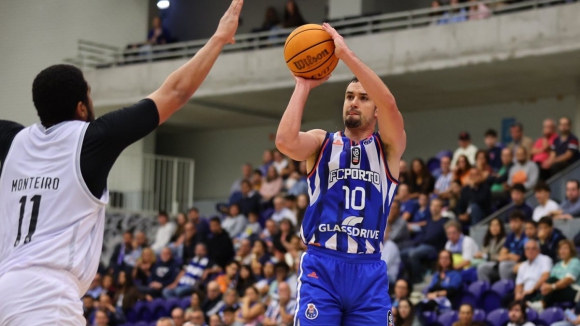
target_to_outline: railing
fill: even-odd
[[[83,68],[103,68],[126,64],[148,62],[171,59],[192,57],[207,43],[207,39],[152,46],[148,45],[126,50],[85,40],[78,40],[77,57],[65,59],[65,61],[79,66]],[[473,5],[470,2],[453,6],[443,6],[437,9],[427,8],[409,11],[334,21],[332,25],[345,37],[420,27],[438,24],[444,14],[450,11],[463,8],[468,12],[462,15],[468,17],[469,8]],[[254,33],[236,35],[236,44],[226,46],[224,50],[226,52],[253,50],[283,45],[288,35],[292,32],[291,28]],[[517,11],[534,9],[553,4],[560,4],[563,0],[528,0],[512,4],[503,4],[506,0],[487,0],[478,2],[488,5],[492,15],[511,13]],[[564,0],[569,3],[574,0]]]
[[[110,195],[109,208],[125,211],[146,212],[156,212],[162,210],[175,214],[181,211],[185,211],[193,205],[194,161],[189,159],[144,154],[140,155],[128,155],[120,155],[110,174],[108,180]]]

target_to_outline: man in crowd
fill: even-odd
[[[148,286],[138,286],[140,291],[145,294],[152,297],[160,297],[164,288],[171,284],[175,279],[179,273],[180,267],[177,261],[173,257],[171,249],[166,247],[161,250],[160,259],[155,263],[151,269],[151,273]]]
[[[517,301],[521,300],[528,301],[536,301],[532,299],[539,296],[539,291],[541,287],[549,277],[550,271],[552,267],[552,260],[548,257],[540,253],[540,244],[535,240],[529,240],[525,246],[525,255],[527,260],[521,264],[517,272],[516,283],[514,294],[508,294],[508,302],[514,301],[510,297],[515,294],[514,299]]]
[[[481,171],[473,167],[469,172],[469,177],[465,187],[462,188],[461,194],[457,209],[458,217],[465,230],[469,225],[473,225],[482,220],[491,213],[491,185],[483,176]]]
[[[234,182],[231,187],[230,191],[230,195],[232,195],[237,192],[241,191],[241,184],[243,180],[249,180],[252,174],[253,169],[251,164],[249,163],[245,163],[242,167],[242,177],[234,181]]]
[[[435,184],[434,193],[439,197],[443,199],[449,198],[450,192],[450,186],[453,179],[453,174],[450,168],[451,163],[450,157],[444,156],[440,159],[440,163],[441,175],[437,179]]]
[[[541,218],[538,223],[538,238],[540,245],[542,254],[547,256],[551,258],[554,263],[559,261],[558,252],[558,245],[560,241],[566,239],[566,238],[559,229],[553,227],[553,222],[552,218],[546,216]]]
[[[110,326],[109,321],[107,314],[103,311],[100,311],[100,310],[95,313],[95,320],[94,325],[97,326]]]
[[[224,326],[244,326],[244,324],[236,321],[236,314],[237,310],[235,308],[231,307],[227,307],[223,312],[223,322]]]
[[[235,254],[232,240],[226,231],[223,230],[221,226],[221,221],[219,217],[213,217],[210,221],[210,229],[211,233],[207,240],[207,247],[209,250],[209,258],[222,268],[225,268],[226,264],[233,259]]]
[[[183,309],[179,307],[175,307],[171,312],[171,317],[175,325],[176,326],[183,326],[185,322],[185,318]]]
[[[525,304],[521,301],[514,301],[509,304],[508,309],[508,315],[509,321],[507,326],[535,326],[535,324],[528,321],[527,322],[526,308]]]
[[[560,206],[560,209],[549,214],[555,219],[571,219],[575,217],[580,217],[580,181],[573,179],[567,181],[566,186],[566,198]]]
[[[473,320],[474,311],[472,306],[469,304],[462,304],[459,308],[458,317],[458,321],[452,324],[454,325],[451,326],[472,326]]]
[[[274,199],[274,212],[270,218],[279,224],[283,219],[287,219],[291,221],[293,226],[296,227],[297,222],[296,215],[290,209],[286,207],[286,199],[281,195],[277,195]]]
[[[532,161],[542,168],[543,163],[549,159],[551,151],[551,147],[554,141],[558,136],[556,130],[556,123],[551,119],[546,119],[543,123],[543,133],[541,137],[536,140],[531,151],[532,157]],[[549,170],[541,168],[540,171],[540,180],[547,180],[549,177]]]
[[[383,247],[381,253],[381,260],[385,261],[387,267],[387,271],[389,279],[389,284],[390,286],[396,282],[398,275],[401,262],[401,258],[399,249],[395,243],[388,238],[389,234],[388,232],[385,232],[383,243]]]
[[[496,262],[486,262],[482,263],[477,267],[478,279],[482,281],[486,281],[490,283],[498,277],[503,280],[508,279],[513,279],[514,275],[513,271],[515,266],[524,258],[524,244],[527,239],[524,233],[524,219],[523,214],[519,211],[515,211],[509,215],[509,226],[511,231],[507,237],[504,246],[500,251],[498,259],[499,263],[499,268],[495,268]]]
[[[219,284],[215,281],[210,281],[207,286],[207,296],[204,302],[202,303],[201,308],[206,318],[221,311],[225,303],[222,299],[222,295]]]
[[[542,182],[537,184],[535,188],[535,196],[538,202],[538,206],[534,209],[532,219],[538,222],[541,218],[545,216],[549,216],[553,212],[559,210],[559,205],[554,201],[550,198],[551,190],[549,186]]]
[[[539,168],[534,162],[530,161],[528,153],[525,147],[521,146],[516,149],[515,153],[516,159],[514,164],[509,172],[508,185],[512,186],[516,184],[523,184],[526,190],[532,189],[538,181],[539,177]]]
[[[263,323],[264,326],[270,326],[291,325],[293,321],[296,303],[296,302],[291,296],[291,292],[289,286],[286,282],[281,282],[278,286],[278,293],[279,297],[277,300],[273,299],[268,306],[265,315],[266,318]]]
[[[511,188],[510,194],[512,201],[513,205],[506,211],[504,216],[509,218],[512,212],[516,211],[520,211],[523,215],[525,220],[532,219],[533,213],[533,209],[526,203],[525,198],[525,194],[526,188],[521,184],[516,184]]]
[[[387,222],[387,230],[389,235],[389,239],[396,243],[401,250],[405,247],[405,243],[410,239],[410,235],[409,231],[407,227],[407,222],[401,217],[400,212],[400,208],[401,204],[399,200],[393,200],[389,214]]]
[[[158,214],[158,220],[159,226],[157,230],[155,238],[155,242],[150,247],[158,254],[162,249],[168,245],[175,231],[175,225],[169,221],[169,217],[167,213],[163,211]]]
[[[408,184],[401,184],[398,188],[398,192],[396,198],[400,203],[400,214],[402,218],[406,221],[410,221],[415,213],[419,207],[416,199],[412,198],[409,188]]]
[[[205,219],[201,218],[199,211],[196,207],[193,207],[189,209],[188,214],[188,220],[194,224],[196,228],[197,232],[198,232],[202,235],[207,235],[209,232],[209,227],[208,223]]]
[[[458,160],[460,156],[465,155],[471,165],[475,165],[475,156],[477,151],[477,147],[471,143],[471,138],[469,133],[465,132],[461,132],[458,137],[459,147],[454,151],[453,158],[451,162],[451,170],[455,169]]]
[[[412,246],[402,250],[401,257],[407,270],[410,274],[412,283],[418,283],[422,281],[424,270],[422,261],[429,258],[435,259],[437,255],[445,246],[447,239],[445,228],[446,219],[442,218],[442,213],[443,203],[441,199],[436,198],[431,201],[430,208],[432,218],[428,221],[426,226],[422,228],[421,232],[416,238],[412,240]]]
[[[126,263],[127,260],[125,258],[131,257],[131,253],[133,249],[133,237],[131,231],[125,231],[123,234],[123,241],[117,245],[115,247],[109,263],[109,273],[114,275],[115,280],[119,272],[133,267],[134,263],[131,265]]]
[[[510,129],[510,133],[512,138],[512,142],[506,146],[511,149],[515,158],[516,152],[518,148],[525,148],[527,154],[530,155],[533,143],[532,139],[531,139],[523,134],[524,129],[522,123],[514,123]]]
[[[498,144],[498,138],[497,133],[494,129],[490,129],[485,132],[484,141],[486,145],[486,152],[488,153],[489,161],[489,165],[492,167],[493,171],[497,171],[501,168],[502,164],[501,156],[502,148],[503,148],[499,142]]]
[[[253,189],[251,183],[247,180],[243,180],[241,183],[241,189],[240,194],[241,196],[237,202],[236,202],[240,208],[240,212],[246,216],[252,212],[256,212],[260,211],[260,205],[261,197],[259,193]]]
[[[471,263],[476,253],[479,252],[479,248],[474,239],[467,235],[463,235],[461,224],[453,220],[448,222],[444,226],[448,241],[444,248],[452,253],[453,265],[455,269],[460,270],[470,267]]]
[[[209,275],[212,273],[219,272],[220,268],[214,265],[216,264],[207,257],[207,249],[204,243],[198,243],[195,250],[195,255],[191,261],[185,263],[182,269],[176,277],[174,281],[163,290],[163,297],[168,298],[178,297],[181,298],[192,294],[196,288],[200,287],[200,282],[207,280]]]
[[[175,325],[172,319],[168,317],[161,317],[157,322],[156,326],[175,326]]]
[[[550,170],[550,174],[553,175],[564,169],[576,161],[580,158],[579,147],[579,140],[571,131],[571,120],[565,116],[559,119],[559,129],[560,135],[554,141],[551,147],[552,151],[549,159],[544,162],[542,168]]]
[[[97,273],[94,278],[86,294],[94,298],[92,299],[97,299],[103,291],[103,289],[101,286],[101,274]]]

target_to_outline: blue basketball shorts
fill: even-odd
[[[307,251],[301,256],[297,295],[297,304],[294,321],[295,326],[321,325],[336,326],[394,326],[391,309],[391,302],[388,293],[388,280],[386,263],[380,259],[380,254],[347,254],[313,246],[309,246]]]

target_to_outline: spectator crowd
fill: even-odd
[[[459,301],[466,285],[481,281],[491,284],[497,281],[513,282],[515,287],[501,298],[501,306],[508,308],[510,321],[515,325],[523,325],[526,309],[542,311],[557,304],[575,302],[580,295],[580,264],[576,249],[580,244],[580,235],[568,240],[554,225],[554,220],[580,218],[580,181],[571,179],[566,182],[566,198],[560,203],[550,196],[551,190],[545,181],[580,159],[578,140],[571,132],[571,121],[563,116],[557,123],[548,119],[543,123],[543,134],[534,141],[524,134],[524,125],[516,122],[510,129],[512,141],[507,144],[499,143],[496,131],[490,129],[483,135],[485,148],[477,149],[468,132],[460,132],[455,152],[443,152],[427,164],[420,158],[400,164],[399,186],[389,214],[382,258],[387,263],[396,326],[428,324],[424,314],[459,308],[457,326],[471,325],[476,307]],[[215,217],[203,218],[195,207],[172,218],[163,211],[157,216],[158,226],[154,239],[148,239],[142,230],[126,230],[106,266],[101,266],[89,290],[82,299],[87,325],[116,326],[134,323],[143,317],[139,307],[165,306],[165,315],[149,315],[147,322],[155,322],[159,325],[238,325],[289,325],[293,322],[300,255],[306,248],[298,234],[309,201],[306,163],[292,161],[276,150],[266,150],[260,166],[242,165],[240,178],[232,183],[228,203],[217,204]],[[469,234],[469,228],[506,204],[511,206],[507,211],[490,222],[481,248]],[[525,192],[534,190],[538,205],[532,208],[525,202]],[[410,300],[413,287],[425,288],[423,300]]]

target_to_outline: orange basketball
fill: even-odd
[[[330,35],[320,25],[314,24],[306,24],[296,29],[290,34],[285,43],[284,50],[284,56],[287,65],[294,75],[305,78],[314,79],[321,79],[328,75],[336,68],[339,59],[334,54],[335,47],[334,42]]]

